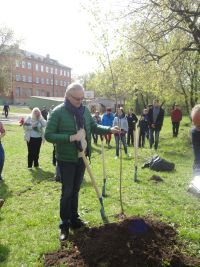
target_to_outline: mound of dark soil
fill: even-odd
[[[179,246],[176,240],[176,230],[167,224],[147,218],[133,218],[126,219],[119,223],[113,223],[98,227],[90,228],[86,228],[73,234],[70,239],[73,245],[68,247],[64,246],[56,252],[44,254],[45,266],[58,266],[83,267],[159,267],[163,266],[180,267],[189,267],[200,266],[200,261],[182,254],[178,248]]]

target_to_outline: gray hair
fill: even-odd
[[[67,98],[70,94],[71,92],[75,91],[79,91],[79,90],[84,92],[84,89],[82,85],[78,83],[74,83],[76,82],[69,84],[66,90],[65,94],[65,98]]]
[[[200,104],[198,104],[194,106],[191,112],[191,118],[193,118],[193,117],[196,113],[200,113]]]

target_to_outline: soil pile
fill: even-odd
[[[48,253],[44,255],[45,266],[58,266],[83,267],[160,267],[164,266],[179,267],[189,267],[200,266],[200,260],[184,255],[180,252],[180,244],[177,244],[176,237],[176,230],[167,224],[147,218],[133,218],[126,219],[119,223],[113,223],[98,227],[90,228],[86,228],[73,234],[69,240],[73,243],[72,247],[63,246],[59,251],[52,253]]]

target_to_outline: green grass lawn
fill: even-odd
[[[52,145],[46,142],[41,148],[40,161],[41,169],[31,171],[27,170],[27,151],[26,144],[23,138],[23,130],[20,126],[6,125],[7,134],[3,141],[6,155],[4,173],[5,182],[0,184],[0,194],[6,201],[0,212],[0,266],[43,266],[42,257],[44,253],[57,250],[60,246],[58,238],[60,184],[54,181],[54,168],[52,164]],[[189,135],[190,124],[189,119],[185,117],[181,124],[179,138],[172,138],[170,119],[165,117],[164,126],[160,134],[160,142],[159,155],[164,158],[176,164],[176,171],[169,173],[164,172],[159,174],[163,179],[164,183],[156,183],[149,179],[155,172],[148,169],[141,169],[142,164],[151,157],[151,153],[146,142],[146,148],[139,150],[139,166],[138,171],[139,183],[134,183],[134,161],[133,156],[128,160],[123,153],[122,193],[124,210],[127,216],[139,215],[153,217],[177,227],[179,239],[186,245],[182,249],[191,255],[200,257],[200,237],[199,233],[200,225],[200,200],[186,191],[191,179],[193,158]],[[119,198],[119,160],[115,160],[114,140],[112,140],[112,149],[108,150],[105,146],[106,170],[107,177],[106,192],[109,196],[104,199],[105,211],[110,222],[117,221],[115,215],[121,212]],[[99,203],[87,173],[80,193],[80,216],[92,226],[102,224]],[[100,142],[97,146],[93,146],[93,152],[91,160],[91,167],[100,190],[102,185],[102,172],[101,147]],[[129,148],[129,153],[133,154],[133,148]]]

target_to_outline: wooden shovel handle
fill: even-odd
[[[85,165],[91,180],[93,186],[95,190],[98,197],[99,198],[101,198],[101,196],[99,192],[98,188],[96,184],[96,182],[92,173],[87,159],[84,152],[82,150],[80,153]]]

